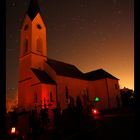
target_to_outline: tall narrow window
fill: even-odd
[[[28,52],[28,41],[29,40],[25,39],[24,44],[24,54]]]
[[[44,104],[46,104],[46,97],[44,97]]]
[[[87,96],[88,102],[90,100],[89,95],[88,89],[86,89]]]
[[[53,96],[51,91],[50,94],[50,102],[53,102]]]
[[[37,93],[34,93],[34,103],[37,103]]]
[[[115,89],[118,89],[118,85],[116,83],[115,85]]]
[[[68,99],[68,95],[69,97],[68,92],[68,87],[66,85],[65,90],[65,95],[66,99]]]
[[[41,53],[42,51],[42,42],[41,38],[38,38],[37,41],[37,45],[36,43],[37,47],[37,51]]]

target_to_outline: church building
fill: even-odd
[[[61,110],[64,110],[72,101],[75,106],[77,98],[81,99],[83,107],[85,103],[83,98],[87,96],[90,101],[94,101],[95,97],[99,97],[100,101],[95,104],[98,109],[106,109],[117,108],[117,102],[116,97],[120,95],[119,83],[119,79],[102,69],[100,69],[85,73],[81,72],[77,67],[72,64],[70,64],[49,58],[48,59],[47,52],[48,52],[47,45],[47,36],[46,32],[47,28],[41,16],[37,0],[30,0],[29,7],[23,21],[22,26],[20,32],[20,44],[19,73],[18,96],[18,108],[24,108],[27,110],[33,109],[35,106],[38,108],[44,107],[44,103],[49,110],[54,109],[60,106]]]

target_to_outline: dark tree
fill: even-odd
[[[30,130],[32,131],[30,131],[32,139],[37,140],[39,138],[40,132],[40,124],[37,111],[36,108],[34,111],[33,109],[30,113],[29,120]]]
[[[17,126],[18,119],[18,115],[15,109],[12,113],[11,111],[11,125],[13,126]]]
[[[76,102],[76,107],[78,112],[82,112],[83,108],[81,98],[78,96],[77,95]]]
[[[56,108],[55,110],[54,108],[54,124],[56,127],[56,128],[60,126],[61,122],[61,112],[60,108]]]
[[[48,114],[48,110],[45,106],[43,110],[41,107],[40,114],[39,113],[40,117],[40,118],[42,129],[46,129],[48,125],[49,121]]]
[[[116,96],[117,106],[119,109],[120,107],[120,99],[118,95]]]
[[[74,109],[75,107],[75,102],[73,97],[69,96],[70,101],[69,106],[69,108]]]
[[[129,107],[133,106],[135,102],[133,101],[135,101],[135,97],[133,95],[133,90],[129,90],[129,89],[125,91],[124,90],[120,90],[120,92],[122,104],[123,107]]]

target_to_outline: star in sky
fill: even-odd
[[[96,23],[97,23],[97,20],[95,18],[93,22]]]
[[[62,26],[61,27],[65,29],[67,26],[67,25],[68,24],[64,23],[60,25]]]
[[[122,10],[118,10],[117,12],[120,16],[122,14]]]
[[[106,37],[103,37],[102,41],[104,41],[102,42],[106,41]]]
[[[13,1],[12,6],[15,7],[16,5],[15,1],[14,3]]]
[[[117,0],[113,0],[113,4],[116,5],[117,4]]]
[[[93,31],[93,34],[96,35],[98,33],[95,31]]]
[[[13,38],[13,34],[10,33],[9,36],[10,40],[11,39]]]
[[[80,7],[83,8],[86,6],[84,4],[80,4]]]

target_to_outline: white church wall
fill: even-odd
[[[36,104],[36,106],[41,106],[42,104],[42,100],[41,96],[42,92],[42,88],[41,83],[39,83],[31,86],[32,90],[32,94],[31,92],[33,100],[33,106],[34,108]]]
[[[96,107],[102,110],[103,109],[107,109],[116,108],[117,106],[116,95],[119,95],[119,85],[118,80],[114,79],[106,78],[107,79],[102,79],[93,81],[89,83],[90,87],[89,85],[89,95],[91,99],[95,99],[96,95],[97,96],[100,98],[99,102],[96,103],[95,106]],[[118,87],[118,89],[115,88],[115,83]]]
[[[38,88],[40,82],[30,69],[28,70],[29,72],[27,73],[23,71],[21,75],[20,73],[21,76],[23,74],[24,76],[24,73],[28,75],[25,76],[28,77],[23,79],[25,80],[21,80],[19,81],[18,90],[18,105],[19,107],[23,107],[24,106],[25,108],[34,107],[35,103],[34,105],[34,95],[35,91],[40,93],[40,91],[39,86]]]
[[[43,22],[42,17],[41,19],[40,13],[38,13],[32,22],[32,27],[31,25],[32,29],[31,27],[32,34],[31,41],[32,45],[31,43],[32,47],[32,52],[37,53],[39,55],[45,56],[45,60],[46,59],[47,51],[47,44],[46,35],[47,37],[46,32],[46,27]],[[42,51],[41,52],[37,51],[37,39],[40,38],[42,43],[41,42],[42,46],[41,44],[42,48],[41,46]],[[41,29],[39,29],[38,30],[37,25],[40,25]]]
[[[30,71],[31,63],[31,56],[27,55],[23,58],[25,59],[21,58],[20,59],[19,72],[19,81],[24,80],[31,77],[31,69]]]
[[[63,109],[67,107],[66,91],[66,85],[68,89],[68,92],[69,96],[70,96],[74,98],[74,101],[76,101],[77,96],[80,96],[82,100],[82,95],[83,97],[84,93],[88,86],[88,81],[74,78],[61,76],[57,76],[57,81],[58,87],[57,86],[58,98],[59,99],[61,108]]]
[[[56,85],[46,84],[42,84],[42,100],[43,102],[45,98],[46,101],[45,102],[47,106],[49,109],[53,109],[56,108],[57,101],[56,96]]]
[[[23,107],[27,109],[28,108],[32,106],[33,98],[32,98],[31,83],[30,79],[28,80],[26,80],[19,83],[18,94],[18,105],[19,107]]]
[[[28,26],[28,33],[27,31],[25,32],[24,28],[26,27],[24,26],[31,24],[31,21],[29,17],[27,16],[29,15],[26,15],[24,21],[20,30],[20,58],[24,56],[25,54],[24,55],[25,48],[24,44],[25,46],[25,39],[29,40],[28,41],[28,46],[31,46],[31,38],[30,40],[31,36],[31,26]],[[28,47],[28,54],[31,50],[31,47]]]
[[[108,87],[109,93],[110,102],[109,100],[110,104],[110,108],[117,108],[117,103],[116,96],[118,95],[119,97],[120,93],[120,90],[118,80],[114,79],[111,79],[107,78]]]
[[[99,97],[100,101],[99,99],[99,102],[95,103],[95,107],[97,107],[99,109],[104,109],[108,108],[108,101],[107,103],[108,100],[107,95],[107,91],[105,81],[105,79],[99,79],[101,80],[90,81],[89,86],[89,95],[91,100],[94,100],[96,96]]]

